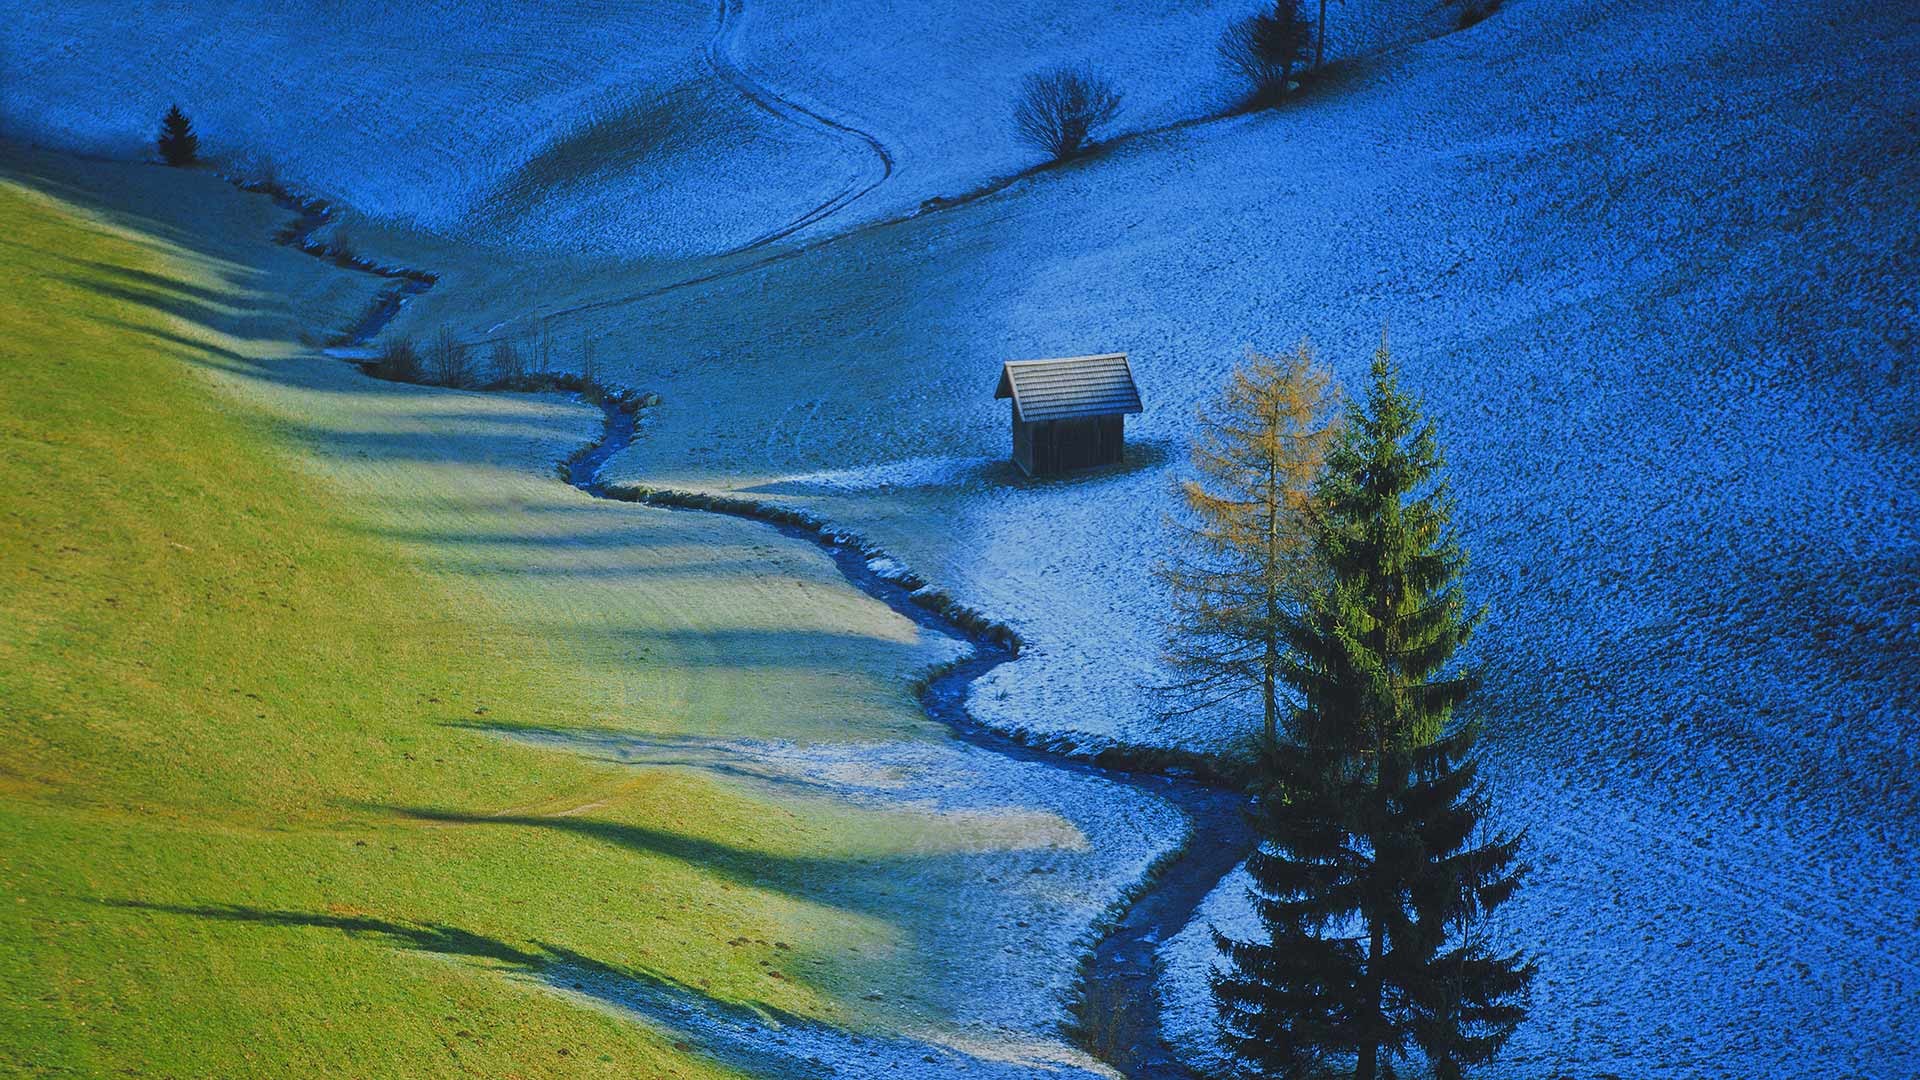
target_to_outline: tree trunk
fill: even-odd
[[[1318,69],[1324,61],[1324,50],[1327,0],[1320,0],[1318,8],[1318,16],[1315,43],[1314,68]]]
[[[1378,1069],[1378,1060],[1382,981],[1378,973],[1383,945],[1383,929],[1377,918],[1369,916],[1370,927],[1369,956],[1366,975],[1367,995],[1364,1005],[1366,1010],[1365,1022],[1366,1028],[1365,1040],[1359,1049],[1355,1075],[1357,1080],[1376,1080]]]
[[[1280,464],[1281,448],[1278,434],[1284,419],[1275,406],[1267,417],[1268,443],[1266,450],[1266,485],[1264,495],[1266,516],[1265,549],[1265,611],[1263,673],[1264,727],[1267,751],[1272,752],[1277,746],[1277,681],[1280,650],[1279,633],[1280,600],[1278,586],[1283,558],[1279,531],[1285,500]]]
[[[1278,658],[1275,642],[1269,636],[1265,661],[1263,702],[1264,708],[1264,727],[1267,751],[1272,752],[1277,746],[1277,700],[1276,673]]]

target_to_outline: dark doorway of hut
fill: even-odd
[[[1124,416],[1144,411],[1126,353],[1107,354],[1005,362],[994,398],[1011,398],[1012,460],[1029,477],[1047,476],[1119,463],[1124,455]]]

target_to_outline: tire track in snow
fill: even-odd
[[[784,121],[824,132],[835,138],[856,142],[871,154],[878,167],[877,174],[853,181],[839,192],[784,225],[763,234],[731,250],[728,254],[750,251],[786,237],[828,217],[860,199],[891,177],[895,164],[892,155],[874,134],[828,117],[764,85],[748,74],[732,53],[746,0],[718,0],[716,31],[707,42],[705,57],[716,75],[761,109]]]

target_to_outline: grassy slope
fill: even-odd
[[[592,430],[593,416],[577,405],[383,388],[327,361],[242,358],[290,352],[295,313],[270,297],[331,295],[318,266],[258,244],[260,213],[212,181],[128,168],[102,188],[137,186],[147,200],[203,199],[214,236],[189,251],[163,221],[135,230],[14,184],[0,185],[7,337],[0,345],[0,705],[10,737],[0,748],[1,947],[7,951],[0,1063],[23,1072],[278,1073],[713,1074],[672,1040],[545,992],[529,978],[567,956],[712,998],[843,1020],[853,989],[905,987],[917,975],[911,929],[820,899],[856,894],[892,853],[971,849],[986,841],[936,817],[783,802],[687,769],[618,770],[474,733],[474,723],[689,733],[716,728],[804,738],[850,727],[872,737],[920,730],[903,677],[937,656],[910,625],[840,585],[821,561],[738,523],[629,513],[590,503],[535,470]]]

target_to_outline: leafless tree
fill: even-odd
[[[451,329],[443,326],[437,332],[428,353],[428,367],[432,382],[438,385],[459,388],[471,386],[474,373],[470,351],[467,346],[457,341]]]
[[[1096,131],[1111,122],[1120,110],[1121,96],[1104,77],[1089,71],[1061,68],[1026,77],[1013,117],[1019,139],[1049,154],[1055,161],[1068,159],[1083,151]]]
[[[1313,37],[1313,27],[1302,11],[1299,0],[1276,0],[1272,10],[1237,20],[1223,33],[1219,46],[1222,59],[1228,68],[1246,81],[1251,105],[1262,106],[1277,103],[1287,92],[1295,66],[1305,63]]]
[[[542,320],[539,329],[539,333],[535,350],[534,370],[536,375],[545,376],[551,373],[553,360],[553,344],[551,323]]]
[[[386,343],[379,356],[372,366],[372,374],[379,378],[394,381],[416,383],[421,380],[422,370],[421,361],[411,339],[397,338]]]
[[[524,382],[527,372],[526,362],[515,342],[510,338],[504,338],[494,344],[491,354],[491,360],[495,379],[510,388]]]
[[[598,385],[600,376],[597,358],[597,342],[593,337],[583,336],[580,346],[580,377],[587,384]]]

